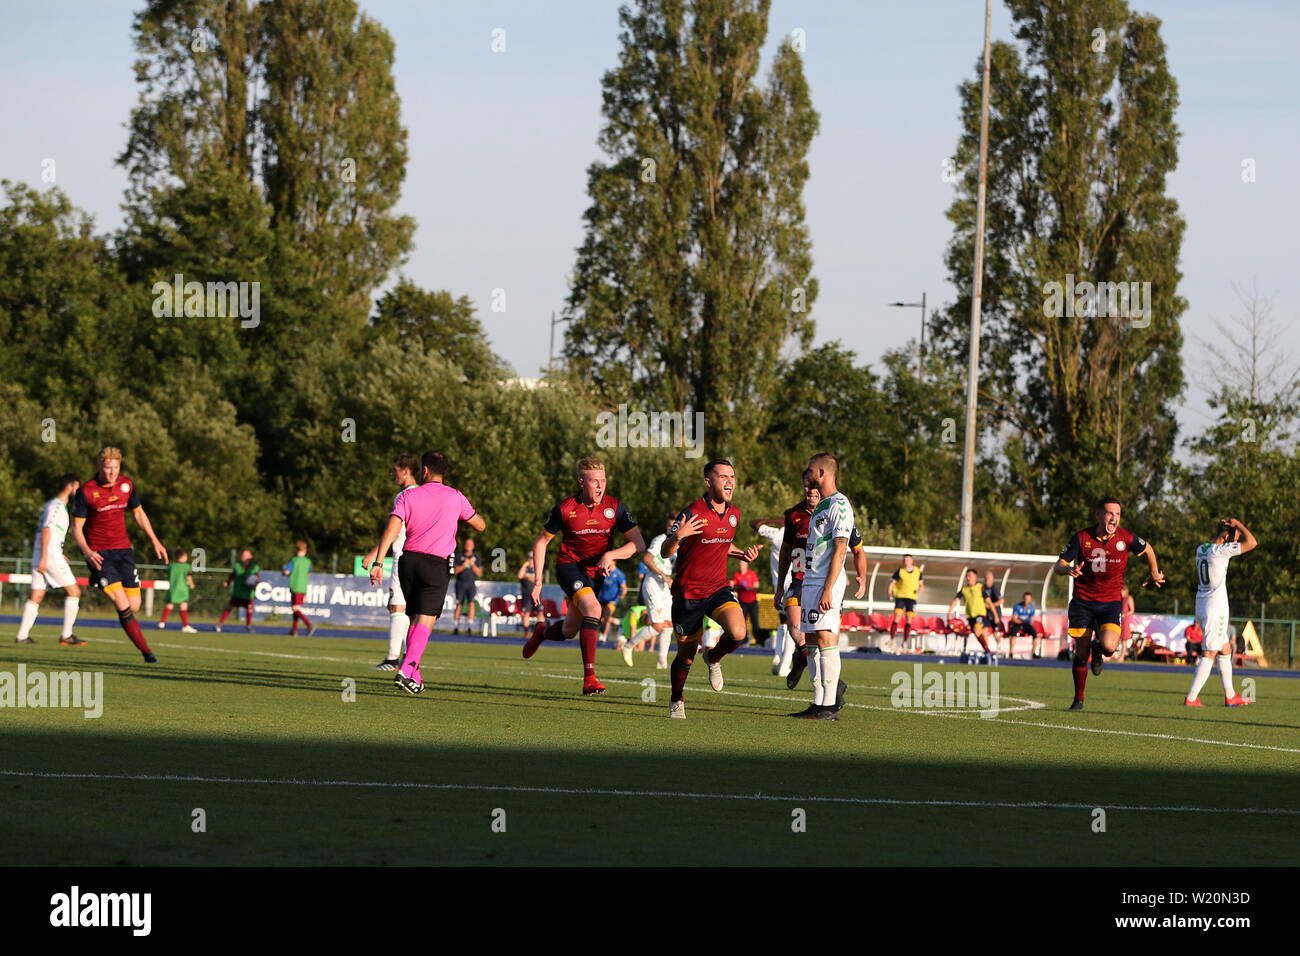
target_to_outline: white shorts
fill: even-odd
[[[1221,601],[1203,605],[1198,601],[1196,609],[1196,618],[1204,633],[1203,651],[1207,653],[1221,651],[1229,641],[1228,626],[1229,609],[1227,603]]]
[[[827,631],[838,633],[840,629],[842,604],[846,585],[846,578],[842,574],[837,579],[832,591],[832,607],[824,612],[820,608],[824,582],[804,580],[801,598],[801,629],[806,634],[816,631]]]
[[[59,557],[48,562],[46,570],[43,574],[36,570],[36,562],[33,563],[31,590],[46,590],[66,588],[76,583],[75,576],[65,558]]]
[[[394,558],[393,567],[393,573],[390,578],[390,587],[388,597],[388,606],[405,606],[407,602],[402,591],[398,574],[396,573],[398,560]]]
[[[644,596],[647,603],[647,616],[650,621],[656,624],[671,624],[671,606],[672,600],[671,593],[668,589],[647,580],[643,588]]]

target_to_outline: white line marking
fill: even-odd
[[[111,774],[0,770],[0,776],[53,779],[104,780],[249,785],[270,785],[490,792],[543,793],[574,795],[696,798],[727,800],[797,803],[803,802],[863,805],[1038,809],[1094,809],[1098,803],[1059,803],[1040,801],[1005,802],[1001,801],[913,800],[887,798],[719,793],[706,793],[682,791],[632,790],[605,788],[581,788],[374,781],[207,777],[183,775]],[[1265,815],[1300,815],[1300,809],[1280,808],[1256,808],[1202,807],[1099,804],[1107,809],[1143,812],[1251,813]]]

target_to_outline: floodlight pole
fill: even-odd
[[[982,285],[982,266],[984,235],[990,74],[991,0],[986,0],[986,20],[985,25],[977,205],[975,236],[975,253],[969,351],[960,535],[960,550],[967,551],[971,549],[976,418]]]

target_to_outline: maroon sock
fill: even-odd
[[[180,612],[181,619],[183,626],[189,626],[188,613],[187,609],[181,609]]]
[[[250,600],[246,615],[247,626],[251,627],[253,623],[253,608]]]
[[[1080,701],[1084,700],[1084,691],[1088,675],[1089,668],[1088,661],[1080,663],[1076,661],[1073,666],[1072,670],[1075,689],[1075,700]]]
[[[294,615],[294,627],[296,628],[298,619],[302,621],[304,625],[310,628],[311,624],[310,620],[299,610],[295,609],[293,613]]]
[[[891,639],[896,636],[897,620],[896,618],[891,621],[890,625],[889,632]]]
[[[118,612],[121,626],[127,635],[138,649],[145,654],[152,653],[142,633],[139,623],[130,609]]]
[[[740,640],[733,639],[730,635],[724,634],[712,650],[709,659],[711,662],[716,664],[721,658],[729,654],[744,644],[744,637]]]
[[[907,621],[904,626],[904,643],[910,638],[910,634],[912,630],[912,625],[910,621]]]
[[[171,609],[171,605],[166,605],[163,610],[161,616],[160,621],[164,623],[166,622],[169,615]]]
[[[801,666],[806,667],[807,665],[807,646],[806,645],[796,645],[794,655],[796,657],[800,660]]]
[[[558,618],[547,626],[543,634],[543,640],[554,641],[564,641],[565,639],[563,632],[564,618]]]
[[[670,672],[671,678],[671,701],[679,701],[683,700],[683,689],[693,661],[693,653],[690,658],[684,657],[680,648],[672,663]]]
[[[581,653],[583,661],[584,676],[594,676],[594,663],[600,626],[599,618],[583,617],[579,635]]]
[[[223,612],[219,620],[218,625],[224,624],[228,617],[230,613],[230,607],[228,606]]]
[[[986,653],[990,653],[990,648],[986,641],[985,637],[981,634],[975,634],[976,638]]]

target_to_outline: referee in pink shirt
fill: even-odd
[[[370,573],[371,583],[378,587],[382,580],[384,558],[405,524],[406,542],[398,563],[397,572],[411,622],[407,635],[405,659],[395,675],[394,685],[415,696],[424,689],[419,666],[434,623],[442,610],[449,579],[449,558],[455,551],[458,522],[463,521],[476,531],[483,532],[486,523],[462,493],[444,483],[449,462],[443,453],[429,451],[422,456],[423,484],[408,490],[397,499],[379,545]]]

